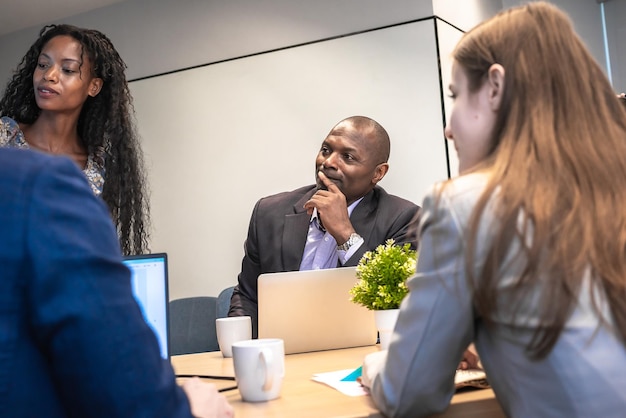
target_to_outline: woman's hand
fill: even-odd
[[[457,368],[463,370],[472,369],[482,369],[482,365],[473,343],[465,350],[465,351],[461,360]]]
[[[230,418],[234,417],[234,410],[223,395],[219,393],[215,385],[202,382],[197,376],[186,381],[182,386],[188,398],[193,416],[199,418]]]

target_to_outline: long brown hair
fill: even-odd
[[[492,139],[492,152],[479,168],[487,168],[492,175],[473,212],[469,225],[466,269],[474,294],[474,303],[479,314],[489,323],[497,308],[498,284],[508,251],[517,243],[524,243],[519,255],[525,265],[516,285],[513,306],[520,306],[528,288],[540,285],[539,314],[541,320],[527,349],[532,358],[543,358],[552,350],[576,304],[580,291],[600,290],[609,305],[616,334],[626,342],[626,158],[626,114],[603,72],[574,31],[569,18],[555,7],[545,2],[534,2],[501,13],[468,32],[457,46],[452,56],[468,77],[471,91],[481,86],[491,65],[500,63],[505,69],[504,91]],[[489,202],[496,195],[494,235],[484,263],[477,272],[469,266],[477,253],[477,239],[479,224]],[[590,289],[581,289],[586,271],[591,273]],[[600,305],[594,308],[601,318]]]

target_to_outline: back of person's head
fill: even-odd
[[[493,298],[509,245],[518,238],[529,246],[525,252],[526,267],[520,282],[545,285],[540,304],[540,315],[555,327],[539,330],[529,347],[530,353],[539,357],[545,356],[554,345],[575,302],[585,269],[590,267],[595,276],[594,281],[606,292],[620,335],[626,340],[626,212],[626,195],[623,191],[626,175],[626,119],[609,81],[575,32],[568,17],[552,5],[542,2],[531,3],[502,12],[464,35],[453,53],[453,58],[468,77],[470,88],[476,90],[482,85],[488,70],[493,64],[501,64],[505,71],[503,97],[497,112],[490,155],[477,169],[487,169],[490,174],[489,183],[474,212],[470,226],[468,258],[475,255],[479,220],[492,196],[497,195],[496,211],[499,221],[487,258],[496,262],[485,264],[477,274],[469,273],[476,292],[476,305],[487,320],[497,307]]]

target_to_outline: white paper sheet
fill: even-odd
[[[335,389],[348,396],[362,396],[368,394],[366,389],[358,382],[353,380],[347,381],[341,381],[347,376],[354,372],[356,369],[347,369],[331,372],[314,374],[312,380],[325,384]]]

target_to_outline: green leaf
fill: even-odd
[[[393,239],[389,239],[385,243],[380,245],[373,251],[366,252],[357,265],[356,273],[359,280],[350,291],[352,301],[373,310],[395,309],[399,307],[402,300],[408,292],[406,280],[415,273],[418,253],[410,248],[410,244],[396,245]]]

